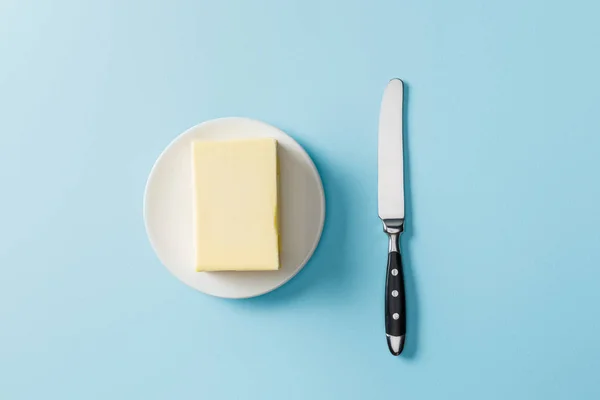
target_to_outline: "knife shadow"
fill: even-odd
[[[401,246],[403,261],[403,269],[405,285],[405,290],[407,314],[407,326],[406,341],[402,356],[405,358],[412,359],[416,358],[419,344],[420,332],[420,315],[419,292],[416,280],[412,255],[410,244],[415,234],[412,190],[411,186],[410,139],[409,111],[410,101],[410,86],[403,80],[404,86],[403,135],[404,149],[404,178],[405,206],[406,216],[404,233],[401,236]]]

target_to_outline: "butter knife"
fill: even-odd
[[[385,289],[385,327],[388,346],[391,353],[396,356],[400,354],[404,347],[406,331],[406,314],[405,291],[399,235],[403,232],[405,215],[404,208],[403,145],[403,82],[398,79],[392,79],[385,88],[379,116],[378,151],[378,213],[383,223],[384,232],[388,235],[389,242]]]

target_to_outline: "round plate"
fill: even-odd
[[[300,145],[284,132],[263,122],[242,118],[223,118],[202,123],[188,130],[175,139],[158,158],[149,176],[145,191],[144,204],[144,220],[149,239],[158,257],[173,275],[188,285],[202,292],[215,296],[229,298],[246,298],[261,295],[277,288],[293,277],[305,264],[314,252],[320,238],[324,222],[325,206],[323,187],[317,169],[308,155]],[[279,271],[249,272],[196,272],[194,258],[192,172],[191,141],[204,140],[244,138],[252,138],[271,137],[278,141],[278,153],[280,173],[279,182],[281,267]],[[232,247],[236,241],[245,239],[236,235],[235,227],[231,226]]]

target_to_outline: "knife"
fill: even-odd
[[[405,214],[404,209],[403,149],[403,82],[399,79],[392,79],[385,88],[380,111],[378,141],[378,213],[383,223],[384,232],[388,235],[389,243],[385,290],[385,327],[388,346],[391,353],[396,356],[400,354],[404,347],[406,328],[406,316],[405,293],[402,263],[402,258],[400,250],[400,235],[403,231]]]

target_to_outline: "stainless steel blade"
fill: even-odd
[[[405,215],[404,210],[403,150],[403,82],[398,79],[392,79],[385,88],[380,111],[378,142],[378,209],[379,217],[383,220],[403,220]]]

